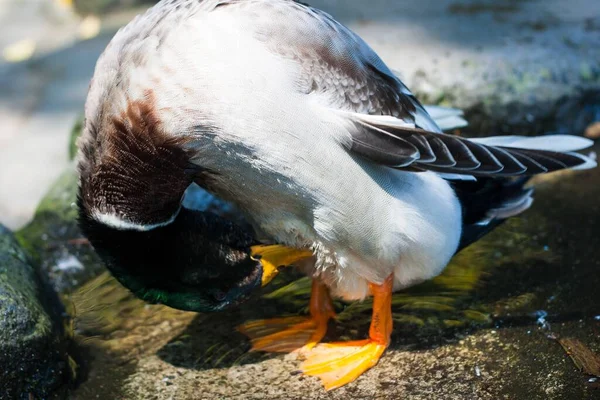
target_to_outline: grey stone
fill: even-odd
[[[63,346],[60,323],[57,319],[60,315],[57,300],[39,280],[35,270],[27,256],[14,237],[7,229],[0,225],[0,399],[18,399],[43,398],[49,395],[68,378],[68,358]]]

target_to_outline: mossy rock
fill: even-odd
[[[82,235],[77,224],[77,210],[76,206],[77,186],[77,175],[73,164],[57,180],[39,204],[32,221],[16,233],[19,242],[33,257],[34,261],[49,278],[56,291],[63,293],[67,292],[91,279],[104,271],[104,266]]]
[[[81,136],[83,128],[84,119],[83,117],[79,117],[72,129],[70,134],[68,148],[69,160],[74,160],[76,156],[78,150],[77,143],[78,138]]]
[[[44,398],[53,392],[69,378],[68,359],[63,343],[60,316],[60,308],[57,298],[40,280],[26,253],[18,244],[11,232],[0,224],[0,399],[21,399]]]
[[[79,13],[84,15],[91,14],[103,14],[112,11],[121,10],[143,5],[151,5],[157,3],[159,0],[75,0],[74,3],[75,10]]]

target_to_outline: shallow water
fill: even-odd
[[[298,362],[293,355],[282,356],[248,352],[250,343],[234,328],[247,320],[285,315],[307,314],[310,281],[290,270],[283,274],[266,290],[244,305],[227,313],[202,315],[147,305],[136,299],[105,273],[66,298],[75,315],[74,332],[80,355],[80,377],[83,381],[72,393],[73,399],[104,398],[154,399],[191,398],[362,398],[380,395],[393,396],[464,398],[599,398],[600,394],[592,377],[580,372],[556,339],[561,337],[577,339],[593,352],[600,353],[600,289],[600,204],[600,168],[592,171],[558,173],[536,179],[536,201],[533,208],[520,217],[512,220],[454,258],[443,274],[431,281],[394,295],[393,301],[394,329],[391,346],[378,365],[353,384],[326,394],[315,379],[297,375]],[[326,341],[364,338],[369,330],[370,301],[346,304],[336,301],[338,317],[330,326]]]

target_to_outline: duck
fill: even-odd
[[[253,351],[298,352],[305,358],[300,368],[304,374],[319,378],[327,391],[348,384],[376,365],[391,342],[391,294],[439,275],[454,255],[505,221],[531,207],[534,189],[526,185],[531,176],[566,169],[594,168],[594,158],[577,152],[592,145],[589,139],[568,135],[536,137],[498,136],[471,139],[446,133],[400,79],[358,35],[321,10],[295,0],[163,0],[117,33],[98,60],[86,102],[84,132],[79,142],[79,212],[82,229],[114,275],[133,292],[148,301],[194,311],[219,311],[240,302],[272,279],[281,266],[294,265],[313,280],[308,316],[251,321],[238,328],[251,339]],[[334,316],[333,298],[358,302],[368,297],[374,298],[369,338],[347,342],[321,343]],[[190,210],[181,204],[186,190],[193,182],[236,208],[249,224],[243,225],[213,212]]]

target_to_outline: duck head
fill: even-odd
[[[150,303],[160,303],[179,309],[202,312],[219,311],[239,303],[271,279],[275,266],[262,262],[251,256],[251,247],[257,243],[250,228],[244,227],[216,214],[187,209],[181,205],[184,192],[193,181],[206,188],[217,172],[204,170],[191,162],[186,139],[171,137],[161,130],[159,121],[154,118],[151,110],[142,103],[132,103],[122,114],[101,120],[97,126],[88,119],[81,139],[78,165],[80,175],[78,199],[80,227],[113,275],[137,296]]]
[[[263,278],[271,274],[263,269],[262,262],[251,257],[251,245],[256,242],[247,231],[215,214],[182,208],[175,219],[167,225],[147,230],[119,229],[96,220],[85,213],[80,213],[80,226],[113,276],[138,297],[150,303],[159,303],[178,309],[201,312],[219,311],[238,304],[248,298],[250,294],[268,282]]]

